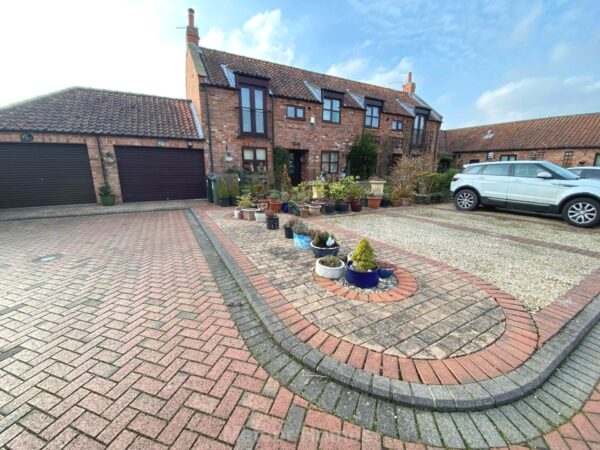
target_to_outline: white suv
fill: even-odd
[[[582,227],[591,227],[600,223],[600,179],[583,179],[566,169],[547,161],[513,161],[482,163],[465,165],[463,171],[453,178],[450,189],[457,209],[464,211],[472,211],[480,205],[501,207],[509,209],[522,210],[554,214],[561,214],[565,221],[572,225]]]

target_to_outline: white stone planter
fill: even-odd
[[[255,220],[258,222],[266,222],[266,216],[264,212],[265,211],[259,210],[257,211],[255,211]]]
[[[310,205],[308,206],[309,210],[309,214],[312,216],[316,216],[320,215],[321,211],[321,206],[320,204],[318,205]]]
[[[238,209],[235,209],[234,212],[234,218],[237,219],[242,219],[243,217],[242,210]]]
[[[383,196],[384,190],[384,185],[387,183],[383,180],[378,180],[374,179],[376,180],[369,180],[370,191],[370,195],[373,196]]]
[[[315,270],[316,274],[324,278],[331,279],[338,279],[343,277],[345,268],[344,263],[340,260],[340,266],[335,268],[328,267],[320,263],[322,258],[318,258],[315,263]]]

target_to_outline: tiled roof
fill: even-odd
[[[509,150],[530,150],[560,148],[566,149],[573,148],[600,148],[600,113],[587,114],[555,117],[485,125],[473,127],[445,130],[440,137],[441,151],[446,153],[482,151]]]
[[[232,87],[231,74],[236,73],[270,79],[270,88],[273,95],[277,96],[309,101],[318,101],[322,89],[345,93],[344,98],[344,106],[365,109],[357,99],[367,97],[384,101],[384,112],[407,116],[411,116],[410,112],[399,103],[399,101],[415,106],[431,109],[429,105],[417,96],[400,91],[305,70],[203,47],[199,47],[201,61],[207,76],[207,83],[214,86]],[[441,116],[433,110],[430,120],[441,121]]]
[[[29,131],[86,134],[98,134],[143,137],[196,139],[203,137],[190,102],[186,100],[86,88],[73,87],[0,109],[0,131]]]

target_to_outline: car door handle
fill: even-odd
[[[522,180],[512,180],[512,183],[521,183],[524,181]]]

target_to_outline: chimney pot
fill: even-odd
[[[403,91],[407,93],[415,93],[416,88],[416,84],[412,81],[412,72],[408,72],[407,81],[403,86]]]
[[[410,83],[412,82],[412,73],[410,70],[408,73],[408,78],[407,82]]]
[[[188,10],[188,26],[190,27],[194,27],[194,17],[195,13],[194,9],[190,8]]]

